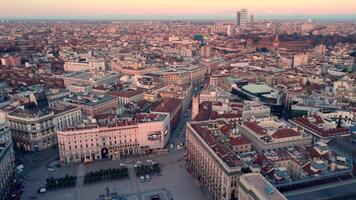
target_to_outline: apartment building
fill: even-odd
[[[92,70],[105,71],[106,67],[105,60],[103,59],[79,59],[71,61],[66,61],[64,65],[64,70],[73,72],[77,71]]]
[[[64,99],[65,104],[75,106],[77,106],[81,108],[84,115],[87,116],[91,116],[93,117],[97,115],[109,113],[115,113],[118,107],[118,100],[116,97],[108,96],[98,96],[78,95],[70,95]]]
[[[10,190],[13,184],[14,184],[15,174],[15,168],[14,163],[15,159],[14,154],[13,147],[10,130],[6,124],[1,122],[0,123],[0,200],[7,200],[10,194]]]
[[[242,175],[239,180],[239,194],[238,199],[241,200],[269,200],[267,199],[276,200],[287,200],[287,198],[281,193],[267,180],[260,174],[258,173],[250,173],[248,174]]]
[[[236,133],[231,129],[227,120],[221,119],[217,120],[214,120],[198,122],[188,122],[186,128],[186,138],[187,158],[190,168],[195,171],[199,178],[208,189],[215,200],[225,200],[236,199],[238,196],[238,180],[241,174],[242,162],[234,150],[234,143],[232,138],[234,138]]]
[[[127,89],[125,90],[115,91],[111,92],[110,95],[115,97],[118,99],[118,103],[121,104],[126,104],[130,102],[136,102],[136,103],[144,99],[144,91],[146,91],[142,88],[135,88],[131,89]]]
[[[117,72],[107,71],[89,70],[85,70],[87,71],[79,71],[66,74],[61,77],[64,81],[64,85],[66,86],[74,84],[89,84],[94,86],[105,85],[112,85],[116,84],[118,79],[119,75]]]
[[[85,124],[65,130],[58,131],[58,143],[61,163],[75,163],[82,162],[86,163],[96,161],[94,160],[109,159],[117,160],[125,156],[145,154],[157,152],[163,149],[167,143],[170,135],[170,124],[169,115],[154,113],[142,113],[137,115],[131,120],[109,119],[95,123]]]
[[[256,101],[244,101],[243,108],[242,116],[242,120],[245,121],[249,120],[253,118],[262,117],[266,117],[270,116],[270,108],[267,106],[263,105],[260,103]]]
[[[253,146],[258,152],[274,149],[296,146],[305,145],[312,143],[312,138],[309,134],[299,131],[298,128],[284,121],[280,120],[275,117],[265,117],[263,118],[259,118],[254,121],[243,122],[241,125],[238,125],[243,136],[253,143]]]
[[[7,113],[7,117],[11,131],[12,136],[14,140],[15,146],[25,151],[38,151],[46,149],[53,146],[57,144],[56,131],[64,129],[79,123],[82,121],[82,113],[80,108],[75,106],[57,105],[56,108],[40,109],[33,109],[33,110],[20,107],[10,111]]]

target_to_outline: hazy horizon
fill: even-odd
[[[119,19],[128,20],[153,19],[158,20],[163,19],[209,19],[221,19],[225,20],[234,19],[236,14],[236,10],[244,8],[248,9],[248,13],[256,15],[256,19],[272,18],[281,19],[290,17],[304,19],[310,18],[321,19],[343,19],[352,20],[356,19],[356,4],[349,0],[291,0],[287,1],[283,0],[248,0],[222,0],[218,1],[212,0],[181,0],[177,1],[155,0],[132,0],[128,1],[120,0],[65,0],[59,1],[35,0],[2,0],[1,7],[0,19]]]
[[[120,21],[121,20],[125,21],[136,20],[153,20],[151,21],[160,20],[164,21],[167,20],[190,20],[195,21],[193,20],[201,21],[208,20],[206,21],[231,20],[235,20],[235,16],[226,16],[222,15],[218,16],[208,15],[201,15],[197,16],[183,15],[179,16],[179,15],[172,16],[166,15],[167,16],[157,15],[121,15],[119,16],[41,16],[27,17],[23,16],[13,17],[6,17],[0,16],[0,20],[104,20],[102,21],[109,20],[116,20]],[[356,15],[254,15],[255,20],[306,20],[310,19],[319,21],[349,21],[356,20]]]

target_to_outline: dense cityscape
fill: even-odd
[[[288,20],[259,18],[247,9],[242,8],[230,14],[234,20],[86,20],[0,19],[0,200],[20,199],[29,200],[256,200],[356,199],[356,20],[323,20],[303,19]]]

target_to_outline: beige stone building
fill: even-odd
[[[239,180],[239,194],[238,199],[241,200],[287,200],[287,198],[282,194],[267,180],[260,174],[258,173],[249,173],[251,174],[246,174],[241,176]]]
[[[7,117],[11,131],[12,136],[17,147],[26,151],[37,151],[46,149],[53,146],[57,144],[56,131],[65,129],[82,121],[82,113],[80,108],[73,106],[57,105],[56,108],[49,108],[45,110],[30,110],[19,108],[8,112]]]
[[[234,151],[231,146],[230,139],[234,134],[231,129],[227,120],[213,120],[215,121],[192,122],[188,123],[186,127],[186,135],[187,159],[190,166],[196,173],[200,179],[210,192],[214,199],[219,200],[225,200],[236,199],[238,195],[238,180],[240,176],[242,162]]]
[[[13,146],[11,139],[10,130],[7,125],[6,125],[0,121],[0,200],[4,200],[8,199],[11,187],[14,182],[15,178],[15,173],[14,169],[15,169],[14,163],[15,159],[14,155]]]

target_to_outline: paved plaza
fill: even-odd
[[[206,196],[205,195],[199,186],[198,182],[190,175],[186,169],[186,162],[184,161],[183,154],[184,150],[172,150],[171,152],[165,155],[157,156],[141,157],[125,160],[124,162],[128,164],[130,179],[103,182],[87,185],[83,184],[83,177],[87,172],[108,168],[118,168],[120,163],[123,161],[103,161],[88,165],[81,165],[58,168],[55,172],[47,172],[47,169],[43,167],[36,170],[24,177],[24,183],[25,191],[21,199],[26,200],[33,196],[40,200],[64,200],[94,200],[99,198],[99,195],[104,193],[106,187],[118,194],[140,194],[135,196],[139,200],[145,200],[150,198],[150,191],[164,190],[174,199],[195,200],[204,200]],[[144,161],[147,159],[153,159],[158,162],[159,162],[162,170],[161,174],[153,175],[152,174],[150,182],[141,182],[134,172],[133,165],[137,160]],[[45,185],[46,179],[51,176],[56,177],[62,177],[67,174],[70,175],[77,176],[77,183],[76,187],[72,188],[53,191],[48,191],[43,194],[37,194],[37,190]]]

